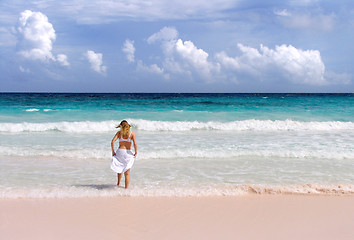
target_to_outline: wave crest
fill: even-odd
[[[138,119],[128,119],[128,120],[134,129],[144,131],[169,131],[173,132],[184,131],[202,130],[209,131],[215,130],[224,131],[304,131],[308,130],[317,131],[348,130],[354,130],[354,122],[342,122],[338,121],[320,122],[319,121],[305,122],[289,120],[256,120],[254,119],[238,121],[224,122],[208,121],[210,122],[190,121],[157,121]],[[109,132],[115,130],[115,126],[117,125],[117,121],[112,120],[108,121],[101,121],[95,122],[91,121],[61,122],[37,123],[24,122],[20,123],[0,123],[0,132],[8,132],[12,133],[25,132],[37,132],[54,131],[79,133],[92,132]]]
[[[323,122],[304,122],[289,120],[255,120],[255,119],[227,122],[217,122],[211,121],[207,122],[191,121],[152,121],[139,119],[130,121],[133,126],[140,130],[151,131],[180,131],[203,130],[213,130],[236,131],[286,131],[309,130],[354,130],[354,122],[341,122],[337,121]]]
[[[232,159],[245,157],[262,158],[274,158],[323,159],[343,160],[344,159],[354,159],[354,152],[349,149],[348,150],[338,149],[301,149],[303,150],[295,149],[269,149],[265,150],[253,149],[240,149],[236,148],[228,151],[210,151],[210,149],[185,149],[181,150],[177,149],[166,150],[162,149],[156,150],[155,149],[147,151],[143,149],[139,151],[138,160],[157,160],[162,159],[166,160],[175,159],[195,159],[199,158],[208,159]],[[79,149],[63,147],[57,147],[56,150],[38,149],[31,147],[8,147],[0,146],[0,156],[33,157],[37,157],[79,159],[111,159],[111,153],[109,149],[102,148]]]
[[[43,132],[50,131],[71,132],[75,133],[96,132],[108,132],[113,130],[116,124],[116,121],[104,121],[100,122],[84,121],[78,122],[61,122],[39,123],[31,123],[27,122],[17,123],[0,123],[0,132],[8,132],[12,133],[27,132]]]

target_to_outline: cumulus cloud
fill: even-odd
[[[85,54],[88,60],[91,65],[91,68],[95,71],[102,74],[105,74],[107,67],[103,65],[103,61],[102,60],[103,56],[102,53],[95,53],[94,51],[90,50],[88,50]]]
[[[226,52],[218,52],[213,59],[209,55],[205,50],[197,47],[192,41],[184,41],[178,37],[178,31],[172,27],[165,27],[158,32],[151,35],[147,40],[148,43],[159,43],[164,54],[162,61],[162,67],[159,67],[155,64],[148,66],[141,61],[137,62],[139,70],[172,76],[182,75],[194,80],[199,79],[206,82],[225,81],[240,83],[240,79],[247,79],[251,81],[282,81],[305,85],[322,86],[332,84],[346,84],[350,82],[350,76],[343,74],[327,73],[319,50],[305,50],[299,49],[291,45],[281,45],[270,48],[261,44],[258,49],[241,44],[237,45],[240,52],[239,56],[233,57],[229,56]],[[287,15],[287,11],[282,11],[279,15]]]
[[[38,60],[48,62],[49,60],[53,61],[57,61],[61,64],[65,66],[69,66],[66,55],[62,54],[58,54],[57,59],[52,53],[52,45],[56,38],[55,31],[52,24],[48,20],[47,16],[40,12],[33,12],[29,10],[25,10],[19,15],[17,31],[18,35],[18,42],[19,54],[26,58],[33,60]]]
[[[148,43],[151,44],[157,41],[166,41],[175,40],[178,36],[178,31],[173,27],[164,27],[158,32],[151,35],[147,40]]]
[[[192,68],[202,75],[206,80],[211,80],[212,74],[216,72],[219,72],[220,68],[219,64],[208,61],[208,58],[209,54],[202,49],[198,48],[190,41],[186,41],[184,42],[180,39],[178,39],[176,43],[175,48],[176,52],[183,62],[183,65],[188,66]]]
[[[236,70],[240,69],[240,66],[238,58],[229,57],[225,51],[218,53],[217,52],[216,57],[222,66],[227,69],[231,69]]]
[[[196,74],[202,76],[203,80],[210,82],[214,80],[214,74],[219,72],[220,68],[219,64],[211,62],[208,59],[209,54],[205,51],[201,49],[194,45],[193,41],[183,41],[182,39],[178,39],[178,31],[173,27],[164,27],[158,32],[151,35],[146,41],[151,44],[157,42],[161,42],[161,46],[163,51],[165,55],[164,63],[163,63],[165,70],[170,72],[188,75],[189,76]]]
[[[124,44],[122,50],[126,55],[127,60],[130,62],[134,62],[135,60],[135,52],[134,41],[132,41],[128,39],[127,39]]]
[[[325,66],[321,59],[320,52],[316,50],[305,50],[298,49],[290,45],[286,45],[276,46],[275,49],[271,49],[265,46],[261,45],[259,50],[254,48],[245,46],[241,44],[238,44],[238,48],[242,51],[242,55],[234,58],[230,57],[224,52],[218,54],[217,58],[224,68],[235,70],[236,72],[243,73],[263,78],[274,76],[280,76],[285,79],[288,79],[294,83],[314,85],[325,85],[329,83],[324,77],[325,71]]]
[[[47,16],[46,16],[40,12],[33,12],[29,10],[26,10],[20,14],[19,23],[17,30],[21,37],[20,42],[20,48],[22,49],[19,53],[25,57],[30,59],[46,61],[47,60],[53,60],[54,58],[52,54],[52,44],[56,37],[55,31],[52,25],[48,20]]]

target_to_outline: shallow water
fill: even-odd
[[[130,195],[234,195],[252,192],[271,192],[316,193],[320,194],[337,193],[353,194],[354,190],[354,94],[349,94],[0,94],[0,197],[64,197]],[[139,149],[138,157],[132,170],[131,189],[127,191],[114,187],[116,176],[110,169],[110,142],[116,131],[115,126],[123,119],[127,119],[136,133]]]

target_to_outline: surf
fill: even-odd
[[[179,132],[202,130],[205,131],[285,131],[321,131],[354,130],[354,122],[328,121],[311,121],[307,122],[303,121],[285,120],[260,120],[252,119],[248,120],[224,122],[212,121],[203,122],[201,121],[161,121],[138,119],[127,119],[131,124],[133,129],[141,131],[156,131]],[[79,133],[96,132],[110,132],[114,131],[118,121],[114,120],[107,121],[70,121],[52,122],[36,123],[32,122],[10,123],[0,123],[0,132],[5,133],[36,132],[42,132],[53,131]]]

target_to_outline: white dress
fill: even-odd
[[[125,149],[118,149],[116,153],[116,155],[112,156],[111,167],[112,170],[117,173],[123,173],[130,169],[133,165],[135,160],[134,155],[131,150]]]
[[[125,149],[119,149],[116,151],[116,155],[112,156],[111,167],[112,170],[117,173],[123,173],[130,169],[133,166],[135,158],[134,155],[131,150]],[[122,138],[122,135],[119,139],[119,142],[128,142],[132,143],[132,140],[130,139],[131,135],[131,133],[130,133],[127,139]]]

